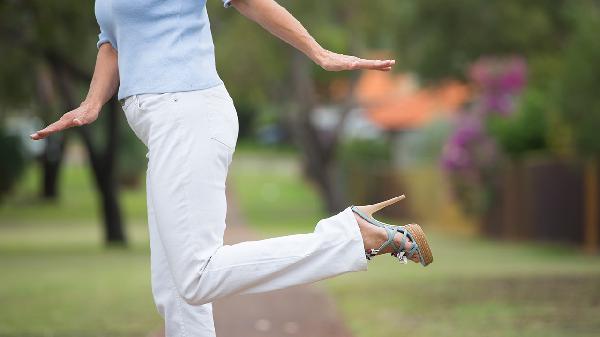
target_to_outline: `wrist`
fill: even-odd
[[[99,113],[103,105],[103,104],[97,101],[89,100],[85,99],[80,105],[80,107],[86,108],[88,111],[96,113]]]
[[[322,66],[324,64],[326,57],[329,52],[329,51],[323,48],[319,45],[311,54],[310,57],[317,65]]]

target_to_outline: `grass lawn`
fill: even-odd
[[[582,255],[574,248],[551,245],[520,243],[503,243],[429,230],[436,262],[425,269],[416,265],[400,265],[388,256],[382,256],[369,263],[369,272],[348,274],[319,284],[332,294],[348,324],[358,337],[374,337],[404,334],[412,336],[600,336],[600,258]],[[259,157],[236,153],[231,178],[243,210],[252,226],[265,236],[311,231],[318,219],[328,216],[320,209],[317,194],[302,180],[291,156],[276,156],[264,153]]]
[[[572,248],[545,245],[497,243],[469,237],[449,235],[439,231],[430,234],[436,262],[425,270],[415,265],[404,266],[395,264],[392,258],[381,257],[369,264],[369,272],[349,274],[319,284],[332,294],[347,322],[358,337],[376,337],[404,333],[416,336],[597,336],[600,329],[600,259],[582,255]],[[161,321],[154,307],[150,289],[144,190],[124,191],[122,197],[130,242],[129,249],[104,247],[97,219],[97,202],[91,179],[83,167],[67,166],[62,176],[62,197],[59,203],[43,203],[36,200],[37,171],[30,171],[14,195],[0,205],[0,330],[0,336],[146,336],[160,327]],[[244,212],[252,226],[265,236],[312,231],[314,225],[324,214],[314,190],[300,178],[295,156],[288,151],[278,152],[241,148],[235,155],[230,177]]]
[[[97,203],[91,179],[83,167],[67,166],[62,175],[62,197],[59,203],[43,203],[34,198],[37,184],[37,171],[33,169],[28,173],[16,194],[0,205],[0,312],[0,336],[6,337],[11,336],[145,336],[161,327],[161,321],[152,301],[149,277],[149,256],[145,223],[145,198],[143,190],[123,192],[122,198],[128,224],[128,232],[131,243],[129,248],[106,248],[103,244],[97,213]]]

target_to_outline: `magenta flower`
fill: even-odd
[[[488,134],[485,127],[487,118],[494,114],[502,116],[510,116],[515,109],[517,101],[526,84],[526,78],[527,69],[525,61],[521,57],[497,58],[482,58],[473,64],[469,73],[470,78],[477,89],[477,93],[474,99],[457,120],[453,133],[449,136],[443,149],[440,165],[449,175],[452,191],[466,209],[482,211],[485,207],[484,196],[490,189],[490,179],[499,160],[500,153],[493,138]]]
[[[514,109],[514,102],[518,97],[526,85],[527,69],[525,61],[519,57],[513,57],[508,59],[490,58],[482,58],[478,61],[474,63],[470,70],[470,77],[479,89],[480,93],[481,107],[483,113],[497,113],[506,116],[511,114]]]

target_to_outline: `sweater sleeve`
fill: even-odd
[[[102,28],[99,33],[98,36],[97,48],[100,48],[101,45],[105,43],[110,43],[114,49],[116,49],[116,45],[115,44],[109,37],[106,33],[102,31]],[[230,1],[232,0],[228,0]]]

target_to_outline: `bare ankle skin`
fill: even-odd
[[[379,248],[387,239],[387,233],[383,228],[372,225],[353,212],[353,214],[358,224],[363,241],[365,251]],[[397,246],[402,248],[402,235],[399,233],[394,236],[394,242]],[[393,251],[392,247],[388,246],[383,250],[378,253],[378,255],[392,253]],[[407,239],[407,246],[405,250],[409,250],[412,246],[412,241]],[[415,254],[411,260],[415,262],[419,262],[418,256]]]

